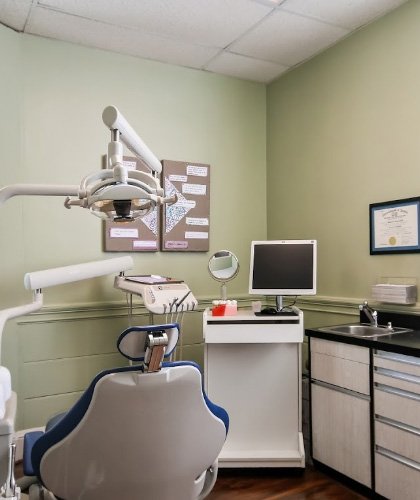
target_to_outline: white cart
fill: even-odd
[[[304,334],[303,313],[294,307],[294,315],[280,316],[257,316],[251,311],[240,311],[234,316],[213,316],[208,308],[204,313],[203,324],[205,355],[204,378],[206,391],[210,399],[226,409],[230,418],[230,426],[228,436],[219,458],[219,467],[305,467],[305,461],[302,428],[301,383],[301,346]]]

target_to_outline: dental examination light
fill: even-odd
[[[164,197],[164,191],[161,187],[159,178],[162,168],[158,159],[140,138],[117,108],[109,105],[103,112],[102,119],[111,132],[111,140],[108,145],[108,153],[107,168],[84,177],[79,186],[75,185],[14,184],[0,189],[0,205],[12,197],[20,195],[55,196],[67,196],[64,204],[67,209],[76,206],[88,209],[95,215],[101,218],[121,222],[133,221],[146,215],[158,205],[176,203],[176,197]],[[130,170],[123,164],[123,143],[149,169],[151,173],[135,170]]]

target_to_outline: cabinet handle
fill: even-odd
[[[412,468],[418,471],[420,471],[420,464],[407,458],[390,451],[379,446],[376,446],[376,451],[377,453],[408,467]]]
[[[418,384],[420,384],[420,377],[402,372],[392,370],[384,368],[379,367],[375,367],[375,373],[383,375],[392,378],[401,380]]]
[[[394,361],[407,364],[412,365],[420,366],[420,358],[412,356],[402,355],[403,354],[390,353],[386,351],[375,350],[375,358],[378,358],[386,360]]]
[[[312,384],[316,385],[332,390],[356,397],[365,400],[370,401],[370,396],[353,391],[345,388],[324,382],[317,380],[312,380]]]
[[[410,426],[386,417],[384,417],[380,415],[376,415],[375,418],[376,421],[398,429],[404,431],[405,431],[420,437],[420,429]]]
[[[420,401],[420,395],[403,390],[392,387],[386,385],[375,383],[375,388],[379,391],[387,393],[396,395],[410,399],[418,401]]]

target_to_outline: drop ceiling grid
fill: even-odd
[[[163,38],[156,35],[141,32],[137,30],[107,24],[42,8],[38,8],[32,12],[26,29],[27,33],[61,40],[82,45],[148,59],[156,60],[168,63],[195,68],[200,68],[218,53],[219,49],[189,44]]]
[[[307,60],[341,40],[353,31],[403,4],[409,0],[88,0],[0,0],[0,21],[15,30],[129,55],[197,69],[201,69],[245,79],[268,83],[289,69]]]
[[[239,40],[230,46],[229,51],[290,66],[295,65],[334,43],[348,34],[348,30],[284,11],[276,11],[273,15]]]
[[[138,29],[147,33],[156,34],[187,43],[223,48],[249,29],[273,10],[273,9],[250,0],[146,0],[90,0],[89,2],[73,0],[41,0],[40,5],[85,18],[126,27]]]
[[[280,8],[298,14],[310,17],[352,30],[356,29],[370,22],[374,19],[399,6],[408,0],[314,0],[286,0],[281,4]]]
[[[205,67],[206,70],[217,73],[262,83],[268,83],[276,78],[281,74],[287,71],[289,67],[274,63],[227,52],[223,52],[209,62]]]

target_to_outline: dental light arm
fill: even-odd
[[[108,106],[103,112],[102,116],[104,124],[112,131],[114,130],[118,130],[120,135],[120,139],[134,155],[140,159],[152,172],[161,173],[162,167],[158,159],[136,133],[121,113],[113,106]]]
[[[121,222],[131,221],[143,217],[153,210],[156,205],[176,203],[176,197],[164,197],[164,191],[161,187],[158,176],[161,172],[162,167],[158,159],[136,133],[121,113],[113,106],[108,106],[103,112],[103,120],[105,124],[111,131],[111,140],[108,146],[108,168],[86,176],[82,180],[80,186],[70,185],[15,184],[0,189],[0,205],[12,197],[20,195],[53,196],[67,196],[64,204],[67,209],[76,206],[88,209],[95,215],[101,218]],[[123,143],[150,169],[151,173],[143,172],[136,170],[128,170],[123,161]]]

